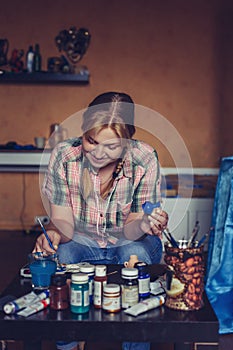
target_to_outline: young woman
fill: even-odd
[[[132,139],[135,132],[134,121],[134,104],[130,96],[124,93],[108,92],[96,97],[90,104],[84,113],[82,126],[83,134],[81,138],[69,139],[60,143],[53,150],[43,187],[43,192],[47,197],[50,203],[52,228],[47,232],[59,256],[60,263],[75,263],[84,261],[96,264],[121,263],[129,260],[130,255],[137,255],[139,259],[149,264],[161,262],[162,250],[161,235],[167,224],[168,216],[162,209],[155,209],[150,216],[143,213],[142,206],[146,201],[157,202],[161,200],[159,163],[156,151],[144,142]],[[34,251],[52,251],[43,233],[36,241]],[[123,349],[133,349],[133,344],[123,344]],[[144,349],[141,343],[140,350]]]

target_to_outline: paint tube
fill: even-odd
[[[158,279],[158,280],[151,282],[150,283],[150,294],[154,295],[154,296],[162,294],[164,294],[165,296],[166,292],[165,293],[166,285],[166,281],[161,279]]]
[[[27,317],[40,311],[46,308],[50,303],[50,299],[48,298],[41,300],[36,302],[31,305],[28,306],[24,309],[18,312],[17,315],[25,317]]]
[[[49,290],[46,290],[39,294],[37,294],[34,292],[33,291],[15,300],[5,304],[3,308],[4,312],[7,314],[13,314],[24,308],[29,305],[39,300],[41,300],[47,298],[49,295]]]
[[[138,315],[147,311],[158,307],[164,304],[165,300],[164,296],[160,295],[162,296],[158,296],[146,299],[140,302],[125,310],[123,311],[126,313],[133,316],[138,316]]]

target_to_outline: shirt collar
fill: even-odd
[[[124,157],[123,168],[123,175],[126,177],[131,178],[133,173],[132,169],[133,163],[132,155],[129,147],[126,152]],[[121,175],[121,172],[120,173]]]

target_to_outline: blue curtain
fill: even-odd
[[[208,257],[205,289],[209,300],[214,310],[219,321],[219,333],[222,334],[233,333],[233,157],[226,157],[221,160],[220,170],[216,189],[213,212],[212,219],[212,225],[214,228],[210,235],[208,251]]]

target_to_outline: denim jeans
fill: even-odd
[[[156,236],[146,235],[143,239],[136,241],[131,241],[123,239],[119,240],[116,246],[109,243],[106,248],[100,248],[97,242],[88,237],[75,235],[74,239],[66,243],[60,244],[57,252],[59,257],[59,262],[68,264],[82,262],[88,262],[94,264],[123,264],[124,262],[129,260],[130,255],[137,255],[139,260],[150,264],[159,263],[162,256],[162,244],[160,238]]]
[[[75,235],[73,240],[59,245],[58,252],[59,262],[69,264],[81,262],[88,262],[94,264],[122,264],[130,259],[130,255],[137,255],[140,262],[141,260],[149,264],[159,263],[162,256],[162,244],[160,238],[156,236],[145,235],[143,239],[136,241],[131,241],[123,239],[119,240],[116,246],[109,243],[106,248],[100,248],[98,243],[88,237]],[[144,343],[122,342],[122,350],[150,350],[150,343]],[[66,350],[71,350],[77,343],[73,342],[71,343],[59,342],[57,345],[57,349]]]

